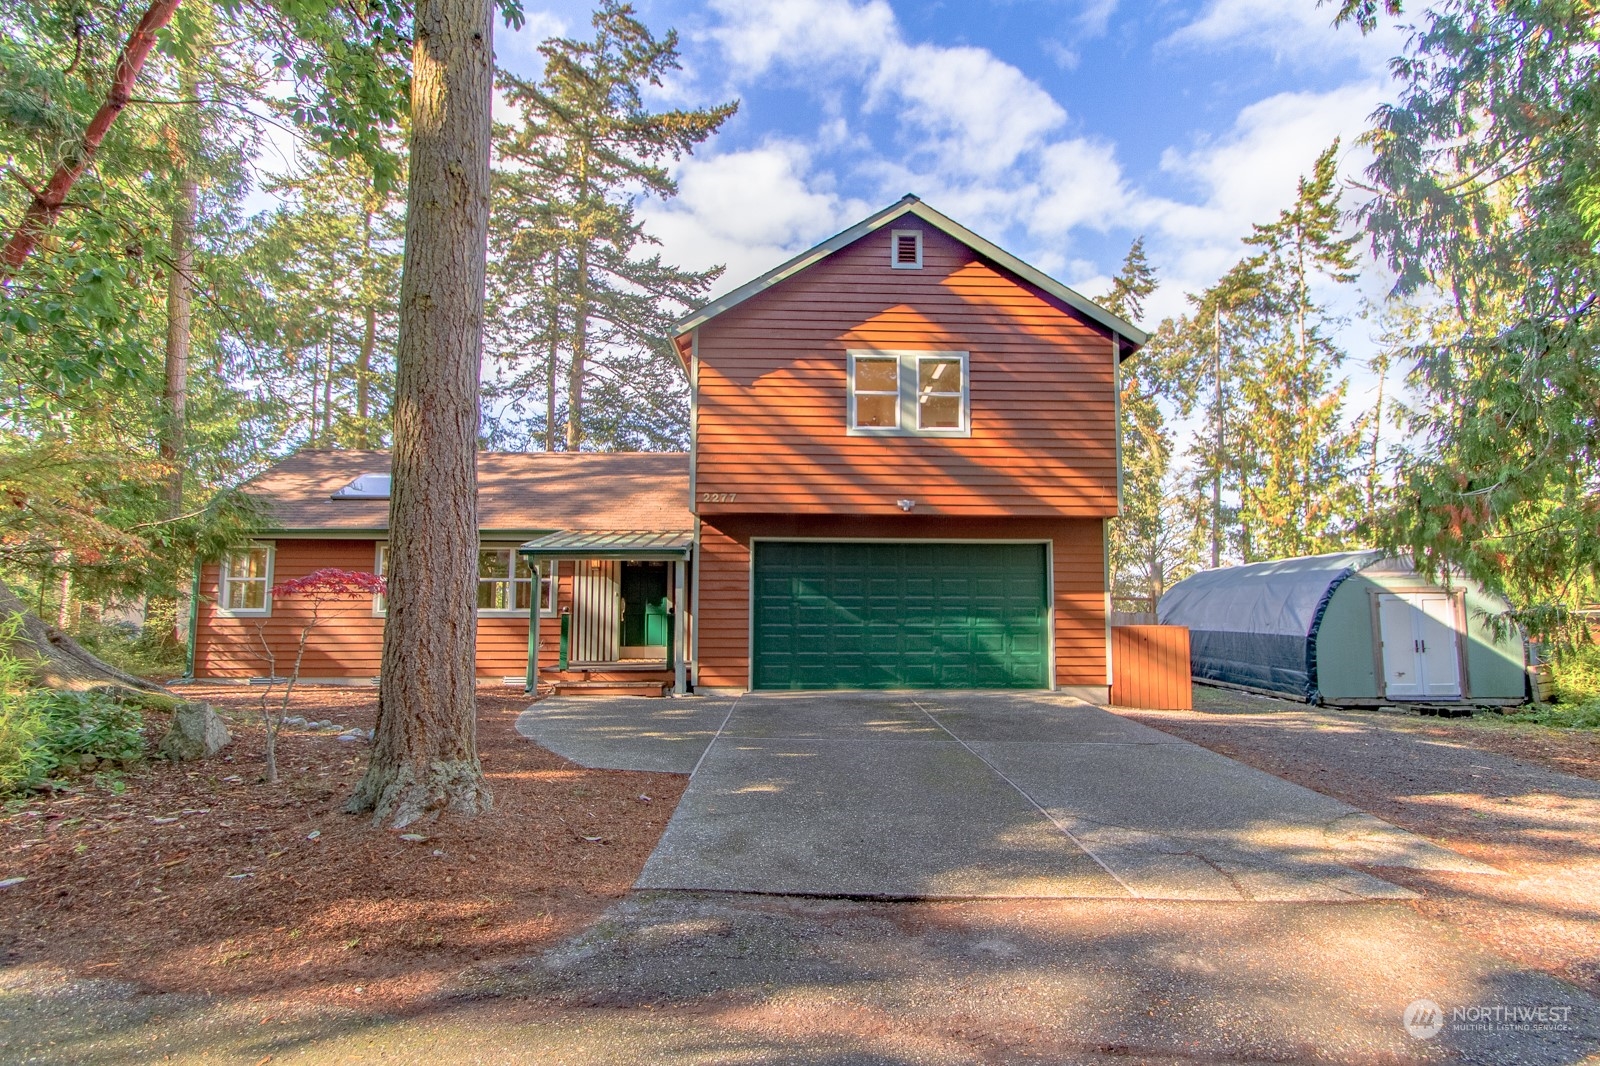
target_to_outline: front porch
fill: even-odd
[[[687,689],[688,595],[693,536],[689,531],[569,531],[552,532],[517,549],[532,571],[546,568],[557,576],[554,617],[530,604],[528,654],[524,691],[544,689],[560,694],[643,695],[683,694]],[[564,564],[571,565],[570,587],[562,578]]]

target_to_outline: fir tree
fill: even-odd
[[[1327,314],[1311,292],[1314,281],[1347,286],[1355,281],[1354,238],[1341,236],[1336,141],[1317,158],[1311,175],[1300,180],[1295,201],[1270,224],[1257,224],[1246,243],[1258,249],[1264,283],[1255,302],[1264,341],[1251,352],[1249,372],[1241,377],[1238,399],[1243,415],[1237,447],[1240,549],[1244,560],[1315,553],[1342,545],[1360,505],[1353,470],[1360,446],[1359,436],[1344,424],[1345,381],[1336,377],[1345,357],[1326,332]]]
[[[1114,603],[1141,612],[1152,611],[1175,571],[1181,571],[1189,554],[1186,543],[1189,526],[1178,515],[1170,483],[1173,444],[1159,400],[1172,322],[1164,322],[1147,346],[1120,366],[1119,409],[1122,465],[1120,515],[1111,528],[1110,552]],[[1145,256],[1142,237],[1134,240],[1108,293],[1098,301],[1109,310],[1131,323],[1143,317],[1144,301],[1158,288],[1158,277]]]
[[[552,39],[540,47],[547,67],[538,83],[501,73],[499,86],[521,121],[496,127],[497,171],[491,304],[503,367],[495,392],[515,398],[543,393],[545,408],[528,419],[552,447],[557,406],[553,384],[564,375],[564,447],[683,447],[687,438],[686,388],[667,334],[676,311],[699,301],[722,268],[697,273],[674,267],[646,249],[657,243],[635,215],[638,196],[671,197],[677,187],[666,168],[713,134],[736,110],[736,102],[699,110],[650,111],[643,94],[678,66],[676,31],[656,39],[627,5],[607,0],[593,17],[593,40]],[[507,342],[526,326],[527,349]]]

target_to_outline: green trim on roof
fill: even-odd
[[[677,321],[673,328],[674,335],[680,337],[737,305],[772,287],[861,238],[909,214],[915,216],[1035,286],[1061,300],[1098,324],[1131,343],[1129,354],[1149,341],[1149,334],[1098,305],[1086,297],[952,220],[911,194]]]

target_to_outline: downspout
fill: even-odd
[[[693,573],[689,575],[690,584],[689,597],[689,665],[690,669],[689,684],[691,691],[699,691],[700,640],[700,595],[702,558],[701,547],[701,521],[696,508],[696,468],[698,456],[698,378],[700,365],[699,326],[691,332],[691,359],[689,373],[691,394],[690,459],[689,483],[690,491],[689,509],[694,518],[694,532],[692,548]]]

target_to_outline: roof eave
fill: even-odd
[[[678,338],[758,294],[778,284],[837,251],[907,214],[914,215],[1038,288],[1054,296],[1128,343],[1124,359],[1149,341],[1149,334],[932,208],[914,196],[907,196],[675,322],[672,334]]]

